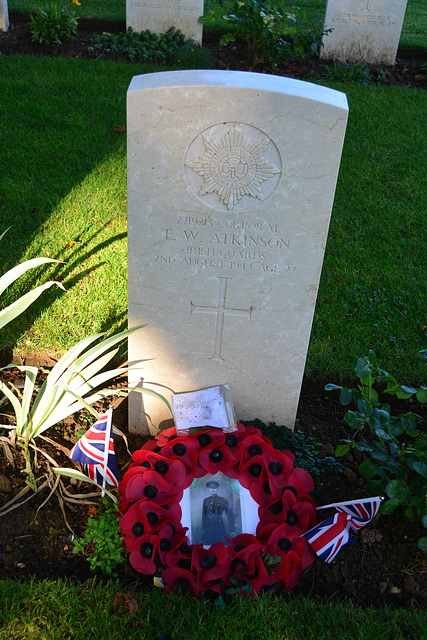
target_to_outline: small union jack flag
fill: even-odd
[[[118,472],[114,449],[114,443],[112,435],[112,407],[106,413],[97,420],[94,424],[79,440],[74,446],[69,453],[70,458],[82,464],[88,477],[104,487],[106,483],[118,487]],[[108,442],[108,448],[106,451],[106,442]]]
[[[317,555],[328,564],[333,560],[344,545],[349,544],[357,544],[350,534],[350,529],[356,531],[360,529],[371,521],[379,510],[381,498],[378,497],[359,501],[336,503],[318,508],[321,509],[333,507],[337,509],[337,513],[322,522],[304,534],[303,535],[308,541]]]

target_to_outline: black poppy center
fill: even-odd
[[[191,571],[191,560],[188,558],[180,558],[178,562],[178,567],[185,570],[190,571]]]
[[[220,450],[215,449],[214,451],[213,449],[209,455],[209,458],[211,462],[217,463],[221,461],[223,461],[222,460],[224,456],[223,452]]]
[[[246,568],[246,564],[243,560],[239,558],[236,558],[231,562],[230,567],[233,572],[236,572],[237,568],[240,566],[244,569]]]
[[[140,552],[143,557],[150,558],[152,555],[154,547],[151,543],[143,543],[140,548]]]
[[[157,461],[155,464],[155,471],[160,474],[163,474],[167,472],[169,468],[169,466],[167,462],[165,461]]]
[[[150,524],[150,525],[154,525],[158,523],[159,518],[157,514],[153,512],[150,512],[146,514],[146,516]]]
[[[163,538],[160,540],[160,544],[159,546],[161,551],[166,551],[170,550],[171,546],[171,541],[167,538]]]
[[[132,533],[137,537],[143,535],[144,531],[144,527],[142,523],[140,522],[135,522],[132,528]]]
[[[271,495],[272,492],[271,491],[270,485],[268,481],[265,481],[263,485],[263,491],[267,494]]]
[[[288,551],[291,547],[291,543],[289,539],[285,538],[281,538],[278,543],[279,548],[283,551]]]
[[[236,436],[232,434],[228,434],[226,437],[226,438],[225,442],[228,447],[233,447],[237,446],[238,442],[237,438]]]
[[[190,582],[187,578],[181,577],[180,577],[176,579],[174,584],[174,588],[182,593],[186,593],[190,590],[191,586]]]
[[[252,457],[256,455],[260,455],[262,454],[262,450],[260,446],[255,444],[248,446],[248,455]]]
[[[274,475],[278,475],[282,473],[283,471],[283,466],[280,462],[276,461],[272,461],[269,465],[269,469],[272,474]]]
[[[297,523],[299,519],[298,515],[294,512],[293,511],[289,511],[287,514],[287,521],[286,519],[287,524],[292,525],[298,524]]]
[[[191,549],[189,545],[187,543],[183,542],[180,546],[179,549],[182,553],[186,553],[186,554],[190,553]]]
[[[185,446],[181,443],[178,443],[174,445],[172,450],[175,455],[181,456],[185,455],[185,454],[187,450]]]
[[[216,565],[217,561],[217,559],[214,555],[210,554],[204,557],[201,563],[201,564],[204,569],[208,569],[212,568]]]
[[[295,496],[298,492],[297,491],[295,488],[289,485],[287,485],[286,487],[285,485],[284,491],[288,490],[293,492]]]
[[[144,494],[148,499],[152,499],[156,497],[158,494],[158,489],[153,485],[147,485],[144,490]]]
[[[258,477],[261,475],[262,471],[262,467],[261,465],[257,463],[254,463],[249,466],[249,474],[254,477]]]
[[[212,440],[211,436],[206,433],[202,433],[197,436],[197,438],[199,442],[202,447],[209,446],[207,445],[211,444]]]
[[[151,465],[150,464],[148,461],[144,461],[141,465],[141,466],[146,468],[149,469]]]
[[[283,510],[283,504],[281,501],[277,501],[270,506],[270,510],[272,514],[276,515],[282,512]]]

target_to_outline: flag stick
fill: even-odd
[[[103,468],[104,474],[103,472],[102,490],[101,497],[105,497],[106,478],[107,474],[109,451],[109,447],[112,425],[112,416],[113,404],[110,404],[107,413],[107,419],[105,439],[105,443],[104,458]]]
[[[346,506],[354,504],[356,502],[374,502],[378,500],[382,501],[380,500],[384,499],[379,496],[368,499],[363,499],[340,502],[330,504],[318,507],[316,507],[316,510],[320,510],[330,508],[334,508],[342,506]]]

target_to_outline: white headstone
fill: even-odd
[[[9,28],[9,18],[7,0],[0,0],[0,31],[2,31],[7,32]]]
[[[128,218],[129,326],[147,324],[129,339],[129,361],[143,360],[140,371],[129,375],[131,385],[143,378],[143,385],[166,395],[226,383],[231,389],[237,420],[258,418],[293,428],[298,403],[348,113],[346,94],[320,86],[278,76],[232,71],[177,71],[134,76],[128,91]],[[170,416],[162,404],[135,392],[129,397],[130,429],[155,428]]]
[[[148,30],[159,35],[164,33],[171,27],[178,29],[188,38],[194,39],[198,44],[202,44],[202,25],[198,20],[203,14],[203,0],[126,0],[126,20],[127,28],[131,27],[133,31],[140,33],[142,31]]]
[[[325,29],[333,28],[333,32],[322,38],[324,46],[321,51],[321,58],[340,62],[359,61],[371,64],[394,65],[406,8],[407,0],[328,0],[326,9],[325,22]]]

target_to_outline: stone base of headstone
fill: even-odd
[[[159,35],[165,33],[170,27],[174,27],[182,32],[187,38],[195,40],[198,44],[202,45],[202,26],[198,19],[203,16],[204,4],[203,0],[126,0],[126,20],[127,28],[131,27],[134,32],[139,32],[148,30]]]
[[[364,62],[368,64],[393,65],[395,61],[404,17],[406,8],[407,0],[328,0],[327,4],[324,24],[326,29],[334,29],[331,33],[322,38],[323,45],[320,57],[325,60],[334,60],[341,63],[356,61]]]
[[[140,370],[129,375],[130,384],[138,383],[166,395],[224,384],[229,384],[237,420],[254,419],[294,427],[347,119],[347,99],[343,93],[317,85],[277,76],[233,71],[177,71],[134,76],[128,91],[128,230],[129,326],[147,325],[129,338],[128,361],[141,361]],[[129,397],[130,430],[155,430],[171,417],[160,401],[132,392]]]
[[[7,0],[0,0],[0,31],[7,32],[9,28],[9,18]]]

